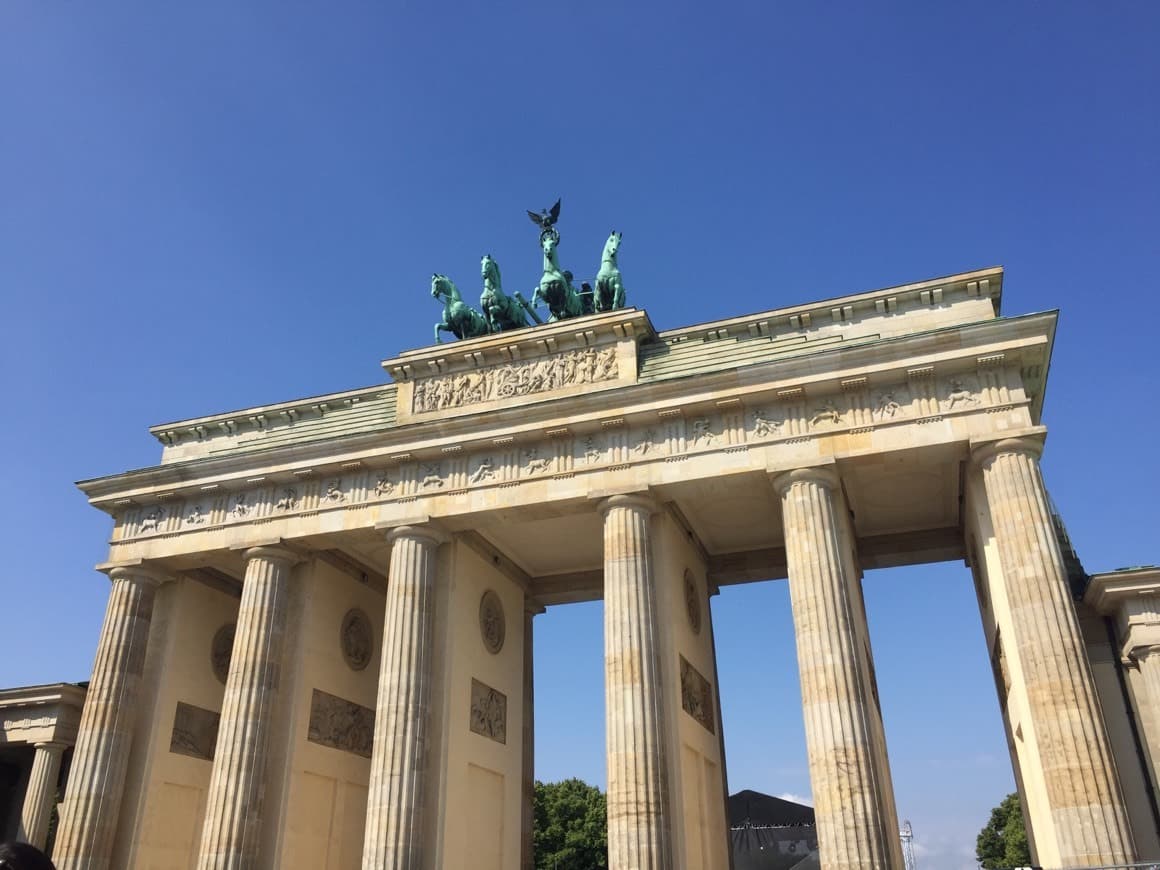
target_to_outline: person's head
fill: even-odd
[[[0,845],[0,870],[56,870],[54,864],[40,849],[25,843],[5,843]]]

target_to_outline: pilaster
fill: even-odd
[[[600,503],[604,519],[604,595],[608,787],[607,798],[609,865],[614,870],[669,870],[671,863],[671,836],[660,698],[661,680],[658,659],[658,631],[649,521],[657,506],[649,497],[619,494]]]
[[[91,679],[81,719],[68,786],[55,845],[55,862],[60,870],[106,870],[109,865],[123,795],[127,766],[136,722],[139,688],[145,665],[151,620],[157,587],[168,578],[146,567],[115,567],[110,573],[112,585]]]
[[[521,870],[535,870],[534,853],[534,802],[535,786],[534,763],[534,654],[533,633],[534,617],[545,612],[545,608],[529,596],[525,596],[524,619],[523,680],[523,723],[522,762],[523,778],[521,846]]]

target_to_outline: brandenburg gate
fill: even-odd
[[[384,362],[389,384],[154,426],[160,464],[79,484],[91,503],[114,518],[106,572],[112,585],[54,851],[63,870],[122,868],[530,868],[534,721],[532,635],[536,616],[550,606],[604,600],[609,867],[619,870],[729,867],[725,769],[710,597],[727,584],[788,580],[822,868],[902,868],[898,824],[860,580],[865,569],[962,559],[972,572],[1012,758],[1038,863],[1051,869],[1158,857],[1152,797],[1160,754],[1160,639],[1156,571],[1104,576],[1077,590],[1038,465],[1046,432],[1040,421],[1057,313],[999,316],[1003,271],[993,268],[657,333],[644,310],[620,306],[405,352]],[[436,288],[451,308],[453,285]]]

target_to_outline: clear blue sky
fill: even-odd
[[[498,258],[509,290],[534,284],[540,261],[524,211],[564,198],[561,259],[578,274],[593,274],[609,228],[624,232],[621,263],[631,300],[663,328],[996,264],[1006,265],[1005,312],[1063,309],[1046,405],[1048,482],[1090,570],[1159,560],[1156,377],[1160,6],[1155,3],[785,4],[108,2],[8,0],[0,8],[0,371],[6,565],[0,577],[6,631],[0,686],[87,678],[108,586],[90,567],[102,559],[110,522],[88,506],[71,481],[155,463],[160,447],[144,430],[161,421],[377,383],[380,359],[427,341],[440,310],[427,294],[432,270],[477,289],[480,254]],[[869,574],[867,596],[900,814],[911,819],[928,867],[968,867],[975,832],[1013,783],[967,569],[951,565]],[[809,794],[787,590],[772,583],[728,590],[714,601],[731,787]],[[554,609],[537,623],[538,771],[542,779],[576,775],[604,784],[600,604]]]

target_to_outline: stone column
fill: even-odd
[[[431,527],[406,526],[393,529],[388,536],[391,546],[382,651],[362,865],[365,870],[420,870],[423,866],[423,801],[428,762],[428,733],[430,716],[437,549],[447,538]]]
[[[668,870],[671,866],[671,837],[662,724],[661,681],[658,658],[657,608],[650,539],[650,519],[657,506],[649,497],[618,494],[600,503],[604,519],[604,605],[607,731],[607,799],[609,867],[613,870]]]
[[[274,546],[262,546],[245,551],[246,568],[209,789],[198,860],[198,870],[247,870],[257,865],[269,739],[272,728],[271,714],[279,687],[291,570],[300,557],[290,550]]]
[[[523,664],[524,668],[523,717],[523,755],[522,759],[523,775],[522,833],[521,840],[521,870],[535,870],[534,855],[534,790],[535,786],[534,765],[534,675],[533,622],[535,616],[544,612],[545,608],[530,597],[525,597]]]
[[[51,742],[35,744],[35,754],[21,816],[19,839],[43,850],[46,844],[48,827],[55,798],[64,744]]]
[[[1031,720],[1062,863],[1067,866],[1127,863],[1134,860],[1134,849],[1106,732],[1038,464],[1041,445],[1028,439],[1008,439],[981,445],[971,455],[981,471],[1011,617],[1010,635],[1003,626],[1006,648],[1016,649],[1026,688],[1027,712]]]
[[[59,870],[105,870],[109,867],[137,714],[138,695],[145,663],[156,589],[165,578],[147,568],[114,568],[110,573],[112,586],[79,728],[70,775],[54,849],[54,860]]]
[[[843,504],[837,475],[825,469],[813,468],[782,473],[773,481],[781,499],[805,729],[821,865],[826,870],[891,870],[898,865],[898,825],[890,792],[890,779],[879,708],[872,688],[866,625],[856,584],[859,580],[846,553],[839,507]]]
[[[1154,790],[1160,791],[1160,568],[1142,567],[1092,575],[1084,599],[1101,614],[1112,618],[1116,623],[1122,665],[1127,669],[1137,716],[1141,741],[1145,747],[1148,760],[1148,775]]]

